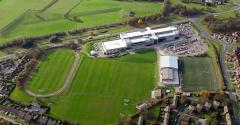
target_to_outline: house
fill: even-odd
[[[190,97],[191,95],[191,93],[189,92],[183,92],[183,96]]]
[[[179,82],[178,67],[178,57],[172,56],[161,56],[160,59],[160,83],[164,84],[162,85],[171,86],[179,86]]]
[[[205,119],[199,119],[195,121],[195,125],[209,125],[209,120]]]
[[[139,116],[138,120],[138,124],[136,125],[143,125],[144,119],[143,121],[143,116]]]
[[[187,109],[190,114],[192,114],[195,110],[196,109],[195,106],[191,105],[189,105]]]
[[[160,99],[162,96],[162,90],[160,89],[156,90],[153,90],[151,93],[151,98],[156,99]]]
[[[43,116],[41,116],[38,121],[41,125],[46,125],[48,120],[48,118]]]
[[[210,109],[212,105],[211,103],[207,102],[204,104],[204,107],[207,111],[210,110]]]
[[[224,106],[224,114],[225,114],[229,113],[229,109],[228,106]]]
[[[52,119],[48,119],[47,124],[45,125],[55,125],[56,123],[56,121]]]
[[[146,108],[147,106],[147,104],[146,103],[142,103],[140,104],[139,104],[135,107],[139,110],[142,110]]]
[[[197,112],[201,112],[203,108],[203,105],[199,104],[197,104],[196,108]]]
[[[214,109],[218,109],[220,105],[220,102],[216,101],[213,101],[213,105]]]
[[[25,115],[25,112],[21,111],[19,111],[17,115],[18,115],[19,118],[23,119]]]
[[[164,114],[165,112],[164,116],[163,125],[169,125],[168,122],[169,124],[170,111],[170,107],[168,105],[164,110]]]
[[[172,106],[175,107],[179,106],[178,105],[179,97],[179,95],[174,95],[173,102]]]
[[[32,114],[28,113],[26,113],[24,117],[25,120],[29,122],[33,122],[31,121],[34,120],[34,116]]]
[[[189,116],[183,115],[180,121],[180,125],[189,125],[189,123],[191,119]]]
[[[227,125],[233,125],[231,118],[230,113],[226,113],[225,117]]]

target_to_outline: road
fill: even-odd
[[[15,121],[15,120],[3,115],[0,115],[0,118],[5,120],[15,125],[22,125],[22,124]]]
[[[80,63],[80,56],[78,52],[75,52],[75,58],[74,63],[67,77],[64,82],[64,85],[58,90],[54,92],[47,94],[40,94],[32,92],[31,90],[27,88],[26,84],[25,83],[24,90],[25,92],[31,96],[39,98],[43,98],[55,96],[61,94],[68,89],[74,77],[76,72],[77,72],[78,67]]]
[[[5,107],[7,106],[0,105],[0,110],[3,110],[7,112],[13,113],[13,114],[17,115],[19,111],[16,109],[9,107]],[[21,124],[16,121],[15,120],[10,118],[6,116],[0,115],[0,118],[2,118],[6,120],[7,121],[12,122],[10,123],[21,125]]]
[[[234,94],[234,90],[229,79],[230,77],[228,72],[226,71],[228,71],[224,63],[225,61],[225,55],[226,47],[228,47],[228,44],[227,44],[222,41],[220,41],[220,42],[222,46],[222,48],[219,59],[220,65],[221,68],[224,81],[227,88],[227,92],[232,103],[233,113],[233,120],[234,118],[233,123],[234,121],[235,125],[240,125],[239,116],[239,112],[238,112],[239,110],[237,105],[236,104],[237,100],[235,95]],[[204,38],[205,38],[212,40],[217,40],[213,38],[205,29],[200,23],[199,25],[199,18],[192,18],[190,19],[192,23],[194,23],[200,31],[201,36]]]

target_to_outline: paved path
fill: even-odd
[[[43,98],[50,97],[58,95],[62,93],[68,89],[74,77],[80,63],[80,56],[78,52],[75,52],[75,60],[73,65],[67,77],[64,82],[64,85],[58,90],[54,92],[47,94],[40,94],[32,92],[31,90],[27,88],[26,83],[24,89],[24,90],[28,95],[39,98]]]

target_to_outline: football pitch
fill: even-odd
[[[136,112],[136,104],[150,97],[150,91],[154,88],[156,84],[157,74],[156,54],[152,51],[147,51],[131,55],[127,55],[123,57],[111,59],[93,59],[81,54],[81,63],[68,91],[61,95],[47,99],[44,99],[44,102],[51,107],[50,114],[57,118],[70,121],[74,123],[78,123],[92,125],[100,125],[113,124],[118,122],[122,118],[126,118],[130,114]],[[15,94],[14,99],[21,100],[21,95],[17,95]],[[22,95],[23,100],[29,101],[26,95]],[[31,83],[33,88],[37,90],[39,88]],[[16,93],[21,94],[18,89]],[[58,75],[57,71],[55,75]]]
[[[182,73],[182,89],[185,91],[193,91],[208,90],[212,91],[217,90],[216,79],[215,73],[212,62],[211,63],[211,58],[207,57],[182,57],[180,58],[181,64],[181,69],[180,69]]]

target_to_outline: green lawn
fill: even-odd
[[[25,91],[20,90],[17,86],[12,93],[11,92],[10,98],[21,102],[27,104],[32,102],[33,100],[34,102],[34,98],[28,95],[24,92]]]
[[[105,125],[118,122],[122,116],[129,116],[127,115],[136,111],[135,107],[137,103],[145,99],[150,97],[150,92],[154,87],[156,83],[156,54],[153,52],[145,52],[134,55],[130,55],[116,59],[91,59],[83,55],[81,59],[82,61],[80,66],[74,79],[71,87],[65,95],[60,96],[50,99],[51,107],[51,114],[57,118],[66,119],[73,122],[79,122],[83,124],[94,125]],[[128,99],[130,101],[124,105],[124,99]]]
[[[34,92],[39,93],[44,93],[44,94],[52,92],[62,87],[66,78],[66,77],[68,74],[74,61],[74,54],[71,50],[63,49],[56,49],[58,50],[48,52],[43,58],[42,56],[42,58],[33,74],[32,74],[30,79],[27,83],[29,88]]]
[[[198,91],[203,89],[210,90],[217,90],[217,86],[215,82],[216,80],[215,72],[213,68],[213,64],[212,63],[211,58],[207,57],[181,57],[180,59],[182,63],[181,68],[182,73],[183,71],[182,79],[183,79],[182,83],[183,83],[182,87],[184,91]]]

